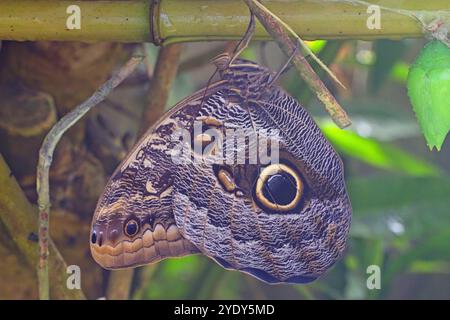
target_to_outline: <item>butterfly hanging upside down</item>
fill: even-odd
[[[235,59],[247,44],[254,27],[253,16],[248,30],[233,56],[224,53],[213,60],[219,71],[221,80],[181,101],[151,128],[137,144],[112,176],[97,206],[92,222],[91,251],[95,260],[104,268],[113,269],[137,266],[156,262],[165,258],[201,253],[211,258],[224,267],[248,273],[268,283],[307,283],[324,274],[340,257],[344,251],[350,225],[351,207],[346,191],[341,160],[304,108],[274,83],[279,74],[275,75],[268,69],[250,61]],[[229,141],[224,134],[232,129],[245,129],[265,138],[270,146],[277,145],[277,161],[264,162],[257,155],[255,163],[245,152],[244,161],[214,161],[219,150],[227,150],[234,154],[243,146]],[[187,131],[192,139],[187,142],[174,139],[174,134]],[[174,152],[177,148],[184,152],[184,161],[174,161]],[[200,121],[203,131],[193,130]],[[198,161],[198,143],[203,161]],[[249,155],[254,148],[254,144],[249,143]]]

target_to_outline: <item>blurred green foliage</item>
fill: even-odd
[[[333,145],[343,154],[350,156],[375,167],[393,171],[394,172],[405,173],[416,176],[438,175],[441,170],[433,165],[417,158],[413,155],[405,152],[398,148],[387,143],[378,141],[375,139],[363,137],[350,130],[342,130],[332,123],[329,122],[322,125],[321,128],[324,134]]]
[[[206,257],[200,255],[163,261],[153,266],[140,268],[141,273],[148,273],[151,269],[151,276],[141,286],[140,297],[151,299],[167,298],[172,299],[237,299],[241,298],[258,299],[375,299],[398,298],[450,298],[448,283],[450,279],[450,160],[449,145],[444,145],[440,153],[428,151],[417,127],[405,88],[408,68],[414,58],[414,52],[419,52],[423,45],[422,41],[378,41],[363,50],[371,50],[375,58],[367,65],[358,62],[356,58],[359,42],[355,41],[329,41],[318,43],[314,50],[330,66],[339,54],[344,55],[332,68],[339,71],[338,76],[346,75],[350,84],[346,97],[338,97],[349,112],[354,124],[351,129],[341,130],[327,120],[313,96],[293,71],[286,75],[283,86],[315,115],[323,132],[343,158],[346,174],[347,185],[353,208],[353,219],[346,255],[325,276],[308,285],[267,285],[247,275],[238,272],[225,270]],[[367,266],[378,265],[381,271],[381,289],[369,290],[366,285],[367,277]],[[173,92],[185,92],[186,88],[192,89],[187,76],[181,75]],[[254,46],[245,52],[246,58],[257,59],[259,50]],[[432,277],[438,281],[419,281],[423,277]],[[336,89],[328,82],[332,91]]]

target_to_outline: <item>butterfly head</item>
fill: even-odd
[[[91,227],[90,246],[92,255],[97,263],[108,269],[115,269],[136,266],[156,262],[164,258],[180,256],[196,252],[196,248],[181,236],[175,223],[170,207],[171,191],[172,193],[171,181],[162,176],[155,176],[156,171],[142,166],[143,159],[138,157],[145,157],[141,151],[131,155],[117,170],[108,183],[97,205]],[[147,181],[146,177],[155,179]],[[150,181],[157,181],[154,185]]]

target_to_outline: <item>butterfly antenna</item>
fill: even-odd
[[[203,106],[203,104],[205,100],[206,94],[207,93],[209,88],[211,84],[212,79],[213,79],[216,74],[218,70],[218,68],[216,68],[216,69],[209,79],[204,90],[204,92],[201,100],[200,107],[201,109]]]
[[[269,85],[271,85],[276,81],[278,80],[281,75],[282,74],[287,70],[294,57],[298,52],[299,48],[299,44],[297,41],[294,50],[286,62],[282,67],[274,76],[271,80],[270,79]]]

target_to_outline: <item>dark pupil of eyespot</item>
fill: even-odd
[[[136,222],[132,221],[127,224],[126,229],[127,234],[132,236],[133,235],[137,232],[137,226]]]
[[[265,183],[262,191],[264,196],[270,201],[275,204],[282,205],[289,205],[295,198],[297,192],[295,179],[289,174],[285,172],[281,172],[276,174],[269,177]]]
[[[96,243],[97,239],[96,233],[94,232],[93,232],[91,237],[91,241],[94,245]]]

